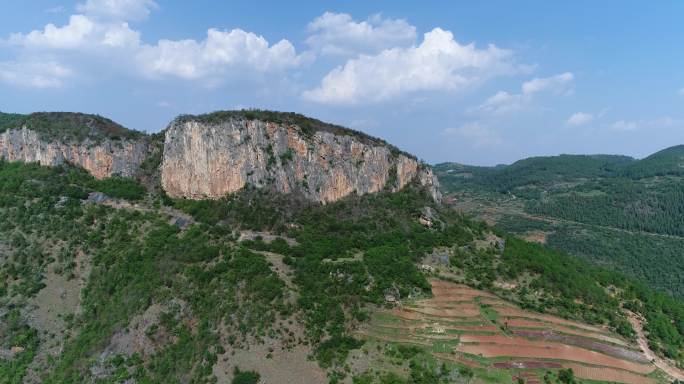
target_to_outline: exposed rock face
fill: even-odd
[[[429,167],[382,141],[339,127],[323,128],[307,126],[303,129],[296,123],[277,123],[241,116],[207,120],[200,117],[187,116],[173,121],[166,130],[160,169],[161,185],[169,196],[196,199],[217,199],[251,185],[259,188],[268,186],[279,192],[300,194],[313,201],[325,203],[336,201],[351,194],[366,194],[388,189],[396,192],[414,179],[428,189],[436,200],[440,199],[437,180]],[[150,136],[128,130],[109,120],[97,116],[63,113],[45,113],[35,118],[53,125],[49,135],[22,124],[0,133],[0,159],[55,166],[67,163],[82,167],[98,179],[114,176],[135,177],[146,174],[140,170],[145,158],[154,158],[160,148]],[[95,134],[78,136],[67,130],[61,136],[59,129],[71,127],[78,133],[89,128]]]
[[[218,198],[239,190],[248,184],[258,187],[273,185],[277,191],[285,193],[298,192],[312,200],[322,202],[334,202],[352,193],[363,194],[377,192],[388,186],[393,190],[399,190],[416,177],[422,185],[427,186],[436,200],[440,197],[437,191],[437,180],[429,168],[403,153],[395,153],[386,145],[363,142],[352,135],[338,135],[320,130],[308,136],[298,126],[235,118],[218,123],[204,123],[194,120],[177,120],[171,123],[166,133],[161,174],[162,185],[167,194],[173,197],[184,197],[193,199]]]
[[[147,141],[143,139],[137,140],[113,140],[109,139],[96,142],[87,140],[80,143],[65,143],[57,141],[49,141],[42,140],[38,133],[25,127],[20,129],[9,130],[0,134],[0,157],[10,161],[35,162],[48,166],[54,166],[66,163],[79,166],[85,169],[95,177],[100,179],[116,175],[127,177],[135,177],[141,165],[147,154]]]

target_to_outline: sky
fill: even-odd
[[[76,111],[104,115],[129,128],[150,132],[161,131],[178,114],[198,114],[221,110],[252,108],[292,111],[362,131],[384,139],[430,163],[449,161],[480,165],[509,163],[528,156],[605,153],[643,157],[666,147],[684,143],[684,1],[587,1],[557,2],[541,1],[297,1],[45,0],[0,0],[0,111],[22,113],[37,111]]]

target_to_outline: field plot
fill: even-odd
[[[605,328],[564,319],[555,316],[526,311],[489,293],[458,284],[437,280],[431,280],[434,297],[407,303],[392,309],[382,310],[374,314],[368,326],[359,331],[360,336],[386,342],[405,343],[420,346],[431,352],[435,358],[484,371],[507,372],[512,380],[523,379],[528,383],[540,382],[545,372],[568,368],[572,368],[577,378],[630,384],[658,382],[649,375],[657,369],[636,346]]]

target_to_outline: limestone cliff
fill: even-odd
[[[339,134],[326,130],[307,131],[295,124],[277,123],[237,116],[226,119],[205,121],[192,117],[180,118],[171,123],[166,132],[161,173],[162,186],[168,195],[193,199],[218,198],[239,190],[249,184],[257,187],[270,186],[283,193],[298,192],[312,200],[322,202],[332,202],[353,193],[362,194],[377,192],[386,187],[392,190],[398,190],[414,179],[429,188],[435,198],[439,199],[436,179],[429,168],[410,156],[401,152],[379,140],[354,134],[350,131],[338,130]]]
[[[65,140],[48,140],[35,131],[24,127],[18,129],[10,129],[0,134],[0,158],[10,161],[35,162],[48,166],[54,166],[66,163],[79,166],[85,169],[98,179],[114,176],[135,177],[147,153],[146,139],[107,139],[95,141],[87,139],[81,142]]]
[[[28,115],[0,114],[0,158],[10,161],[36,162],[42,165],[54,166],[66,163],[81,167],[100,179],[116,175],[159,181],[168,196],[195,199],[216,199],[240,190],[246,186],[268,187],[283,193],[297,193],[313,201],[326,203],[336,201],[351,194],[367,194],[387,189],[395,192],[415,180],[428,189],[436,200],[440,199],[437,180],[430,168],[416,159],[381,140],[362,133],[325,123],[296,114],[264,111],[227,111],[197,116],[182,116],[176,119],[160,134],[150,136],[140,132],[129,130],[110,120],[96,115],[56,112],[41,112]]]

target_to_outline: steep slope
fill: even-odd
[[[435,199],[439,199],[437,181],[429,167],[419,162],[415,157],[401,151],[383,141],[361,133],[294,114],[264,111],[226,111],[197,116],[182,116],[174,120],[164,132],[163,148],[158,148],[152,137],[126,128],[99,116],[71,113],[37,113],[29,115],[0,114],[0,157],[10,161],[37,162],[43,165],[55,166],[67,163],[82,167],[98,179],[114,176],[133,178],[140,176],[144,166],[151,173],[160,172],[161,186],[169,196],[196,199],[217,199],[240,190],[246,186],[267,187],[279,192],[299,194],[310,200],[326,203],[336,201],[352,193],[360,195],[378,192],[386,188],[395,192],[415,179],[428,188]]]
[[[175,120],[167,129],[164,147],[164,159],[161,166],[161,179],[164,190],[172,197],[203,198],[219,198],[242,189],[247,184],[259,187],[270,185],[280,193],[299,193],[314,201],[334,202],[352,193],[360,195],[377,192],[385,188],[395,191],[402,188],[415,178],[436,193],[436,179],[429,168],[419,163],[414,157],[399,151],[378,140],[339,130],[339,134],[324,130],[306,131],[300,125],[259,120],[237,115],[222,116],[214,114],[203,116],[184,116]]]

